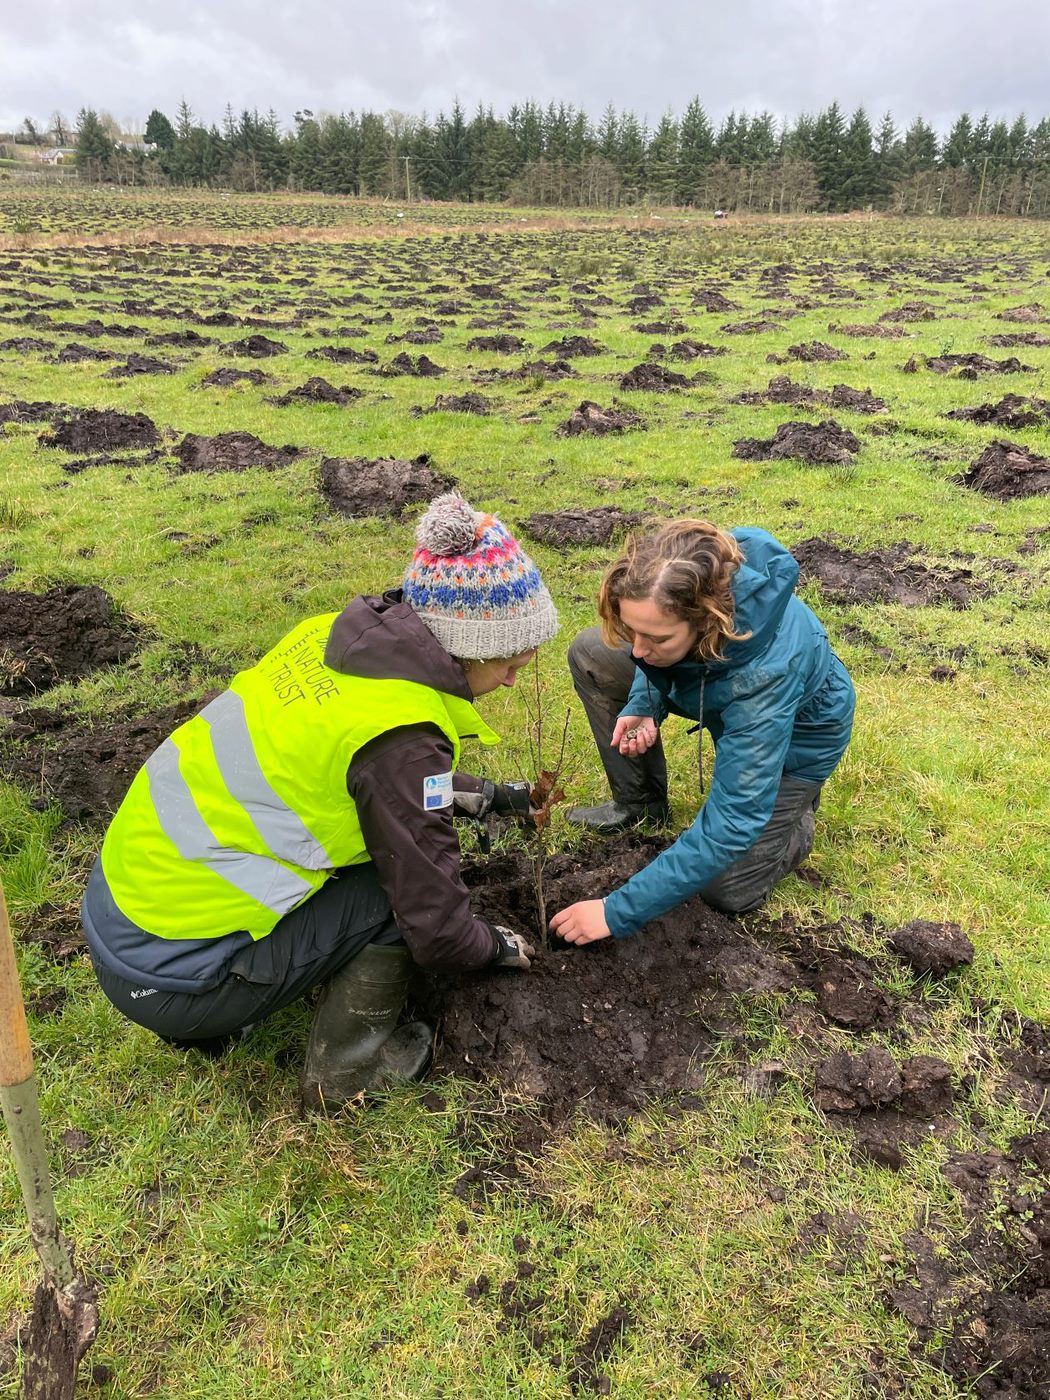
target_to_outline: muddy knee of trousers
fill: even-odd
[[[728,915],[738,915],[751,912],[764,904],[774,885],[764,880],[747,880],[718,878],[700,891],[700,896],[709,907]]]
[[[569,668],[574,680],[596,686],[600,689],[629,690],[634,678],[635,668],[628,643],[624,642],[616,647],[608,647],[603,640],[600,627],[591,627],[579,633],[570,646],[568,653]]]

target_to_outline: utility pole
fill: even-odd
[[[410,171],[410,163],[411,157],[407,155],[402,157],[405,167],[406,202],[411,202]]]

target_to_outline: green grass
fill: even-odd
[[[993,586],[968,609],[841,605],[805,588],[858,684],[855,740],[823,799],[813,860],[822,888],[786,880],[766,912],[811,921],[856,920],[858,946],[878,952],[882,930],[913,918],[956,919],[976,942],[976,965],[945,989],[895,988],[920,997],[928,1020],[911,1050],[943,1055],[964,1076],[985,1137],[961,1127],[954,1146],[982,1149],[1032,1127],[1003,1091],[992,1039],[1020,1013],[1050,1019],[1045,638],[1050,534],[1025,538],[1047,519],[1045,500],[998,503],[951,480],[996,435],[1046,451],[1045,431],[1006,433],[942,419],[947,409],[1015,392],[1047,396],[1047,349],[988,350],[981,337],[1007,329],[995,312],[1043,296],[1039,227],[830,221],[717,229],[693,217],[663,227],[561,229],[316,245],[30,251],[29,291],[45,299],[72,296],[77,309],[46,311],[57,322],[91,317],[175,330],[185,319],[119,310],[124,296],[206,311],[246,293],[246,305],[362,290],[375,303],[509,274],[509,296],[553,266],[624,302],[631,283],[673,275],[689,336],[727,345],[728,356],[700,363],[715,379],[683,395],[623,394],[650,427],[615,439],[559,439],[553,430],[584,397],[606,404],[655,338],[631,327],[666,314],[609,308],[583,329],[564,281],[549,304],[521,302],[525,356],[467,352],[467,313],[433,347],[385,346],[426,307],[405,307],[354,345],[427,354],[450,371],[444,380],[383,379],[305,356],[365,305],[334,309],[331,320],[261,332],[289,345],[289,354],[260,364],[276,385],[208,391],[202,375],[228,360],[216,345],[169,376],[107,382],[104,364],[51,366],[43,355],[0,353],[1,396],[143,411],[178,434],[242,430],[309,449],[300,463],[273,473],[174,477],[164,464],[101,467],[68,477],[31,425],[0,428],[0,556],[16,566],[3,586],[39,590],[57,582],[99,583],[148,633],[132,662],[52,691],[43,701],[94,719],[199,693],[255,658],[297,620],[396,582],[411,549],[413,523],[329,517],[316,487],[321,455],[432,455],[477,506],[498,511],[514,529],[533,511],[603,504],[766,527],[790,544],[829,533],[858,551],[910,540],[925,559],[966,565]],[[79,1128],[94,1142],[82,1174],[59,1177],[59,1210],[104,1290],[102,1334],[91,1356],[117,1373],[106,1394],[201,1397],[569,1395],[571,1357],[593,1324],[621,1302],[634,1321],[603,1367],[617,1396],[703,1394],[702,1376],[725,1371],[739,1395],[860,1400],[873,1367],[917,1400],[958,1394],[885,1298],[905,1265],[904,1233],[918,1225],[949,1246],[965,1229],[961,1204],[938,1172],[949,1145],[933,1134],[896,1175],[852,1161],[849,1135],[833,1130],[811,1106],[803,1063],[775,1000],[740,1004],[749,1056],[783,1060],[788,1079],[769,1103],[749,1097],[730,1046],[709,1072],[702,1108],[678,1118],[656,1105],[619,1136],[585,1124],[556,1138],[523,1176],[467,1201],[453,1183],[480,1156],[453,1131],[461,1115],[500,1150],[506,1115],[479,1116],[455,1081],[441,1085],[447,1111],[425,1111],[415,1090],[338,1123],[300,1122],[294,1085],[309,1013],[301,1006],[280,1014],[219,1064],[173,1052],[109,1008],[84,960],[59,968],[29,944],[19,954],[27,995],[66,989],[61,1014],[32,1020],[48,1131]],[[98,837],[7,786],[0,789],[0,867],[18,928],[43,904],[75,900]],[[581,331],[608,347],[575,381],[477,386],[501,405],[490,420],[447,413],[412,419],[407,409],[471,387],[474,371],[536,358],[546,341]],[[857,432],[864,446],[850,469],[734,460],[735,438],[771,435],[780,421],[830,416]],[[764,386],[775,372],[819,388],[845,382],[885,397],[897,431],[878,437],[860,415],[728,404],[729,395]],[[788,262],[819,283],[823,262],[858,301],[810,293],[820,304],[763,336],[722,336],[718,327],[768,311],[756,270]],[[594,593],[611,548],[560,553],[529,544],[562,613],[564,642],[594,619]],[[0,1326],[23,1307],[35,1274],[10,1168],[0,1178]],[[970,382],[899,371],[908,358],[948,346],[1021,356],[1034,372]],[[573,704],[573,799],[599,798],[603,788],[557,641],[542,660],[552,713]],[[538,1268],[522,1288],[544,1293],[542,1346],[500,1326],[499,1290],[525,1256]],[[944,312],[899,342],[829,335],[828,321],[868,321],[918,295]],[[506,742],[491,761],[493,777],[523,776],[522,699],[505,692],[481,703]],[[366,391],[353,407],[275,408],[264,400],[313,374]],[[867,1238],[843,1264],[832,1245],[799,1238],[820,1210],[864,1216]],[[677,819],[696,811],[693,743],[682,727],[667,729]],[[769,365],[766,355],[813,338],[843,346],[849,363]],[[224,200],[231,226],[294,221],[270,200]],[[690,290],[710,281],[743,305],[738,314],[689,310]],[[113,192],[82,194],[86,229],[114,224]],[[181,224],[200,223],[197,195],[156,205]],[[966,262],[962,281],[930,281],[932,262]],[[493,1291],[474,1301],[464,1288],[484,1273]],[[889,281],[866,281],[861,264],[884,268]],[[944,663],[958,671],[947,685],[929,678]],[[249,331],[200,328],[225,342]],[[4,326],[0,338],[48,330]],[[300,275],[308,286],[257,280]]]

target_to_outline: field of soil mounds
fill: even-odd
[[[794,546],[791,551],[800,566],[803,579],[817,579],[827,595],[842,601],[866,603],[891,602],[909,606],[920,606],[945,602],[957,608],[967,608],[973,596],[987,592],[986,586],[975,581],[972,572],[966,569],[932,568],[914,560],[914,548],[905,541],[886,550],[857,554],[817,537]]]
[[[30,790],[58,802],[70,819],[105,822],[117,809],[139,768],[174,729],[197,713],[217,692],[209,692],[198,700],[183,701],[140,716],[117,716],[108,721],[87,723],[64,712],[36,707],[16,715],[0,733],[0,771]]]
[[[241,472],[256,468],[271,470],[286,467],[302,456],[302,449],[291,445],[277,447],[264,443],[253,434],[246,432],[230,432],[209,436],[188,433],[174,450],[178,473],[202,472],[211,473],[228,471]]]
[[[1050,460],[1019,445],[1005,440],[996,440],[989,444],[968,470],[958,478],[961,484],[1004,501],[1050,493]]]
[[[351,517],[399,514],[406,506],[428,501],[455,486],[455,479],[432,468],[430,454],[424,453],[413,459],[326,458],[321,462],[320,489],[330,508],[337,513]]]
[[[633,428],[637,429],[646,427],[642,416],[632,411],[612,408],[604,409],[594,402],[585,400],[556,431],[558,436],[597,435],[618,434]]]
[[[42,446],[73,452],[111,451],[115,449],[154,447],[160,439],[156,426],[148,416],[142,413],[129,414],[113,410],[84,409],[75,411],[67,420],[56,423],[51,432],[41,434],[39,440]]]
[[[534,514],[522,522],[522,530],[532,538],[553,547],[576,546],[593,546],[606,544],[616,535],[639,526],[648,518],[644,513],[622,510],[611,505],[584,509],[568,509],[554,512]]]
[[[112,598],[100,588],[63,585],[42,594],[12,590],[0,592],[0,695],[26,696],[42,692],[62,682],[77,680],[100,668],[121,664],[135,651],[139,639],[137,626],[119,612]]]
[[[998,403],[986,403],[969,407],[964,407],[949,411],[944,416],[949,419],[1008,428],[1013,430],[1033,426],[1050,426],[1050,400],[1007,393]]]
[[[739,439],[734,444],[732,456],[744,460],[753,461],[794,459],[813,464],[848,464],[859,450],[861,444],[854,434],[831,419],[815,425],[794,421],[781,424],[771,439]]]

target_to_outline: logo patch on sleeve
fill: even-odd
[[[426,777],[423,781],[423,810],[434,810],[450,807],[453,802],[453,794],[452,771]]]

